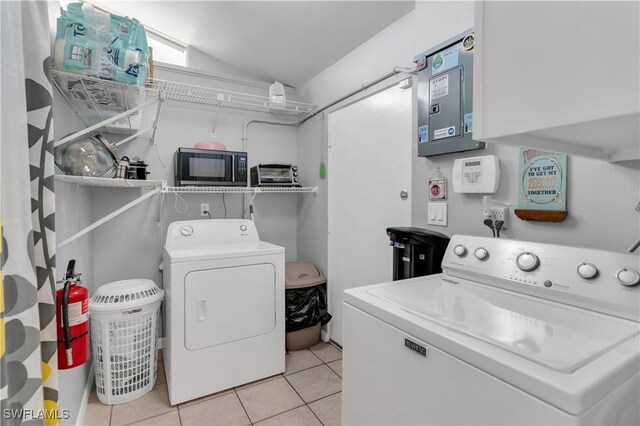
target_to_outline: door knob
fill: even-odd
[[[409,195],[408,191],[406,189],[402,189],[400,192],[400,198],[403,200],[407,200]]]

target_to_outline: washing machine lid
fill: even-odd
[[[230,242],[225,243],[193,242],[185,242],[181,244],[174,244],[170,246],[165,246],[165,251],[172,263],[212,260],[278,254],[284,254],[285,250],[283,247],[262,241],[255,242],[242,242],[238,243]]]
[[[401,282],[395,285],[376,288],[366,291],[370,294],[396,304],[415,315],[437,322],[448,328],[484,341],[556,371],[570,373],[585,365],[617,345],[639,334],[639,327],[634,323],[598,313],[512,292],[496,289],[485,285],[462,282],[455,284],[449,281],[433,280],[428,286],[421,282]]]
[[[345,302],[476,367],[569,413],[577,415],[605,398],[630,378],[638,374],[640,324],[631,321],[469,281],[438,274],[430,276],[346,290],[344,297]]]

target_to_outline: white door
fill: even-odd
[[[392,252],[385,229],[394,226],[411,226],[411,198],[401,199],[401,191],[411,189],[412,100],[411,91],[394,86],[330,114],[328,124],[329,151],[328,160],[328,212],[329,224],[328,247],[328,274],[329,310],[333,317],[328,328],[329,338],[342,346],[343,304],[342,293],[345,289],[392,280]]]

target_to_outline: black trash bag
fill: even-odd
[[[299,330],[316,325],[319,321],[323,325],[327,324],[330,320],[331,316],[327,311],[326,295],[321,285],[312,287],[297,289],[286,289],[286,332],[290,332]]]

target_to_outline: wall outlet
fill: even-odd
[[[491,206],[484,210],[484,217],[490,219],[494,222],[498,220],[503,221],[502,230],[507,229],[508,207],[504,206],[497,206],[493,205],[495,206]]]
[[[200,213],[201,217],[208,217],[210,216],[206,213],[209,212],[210,215],[209,203],[201,203]]]

